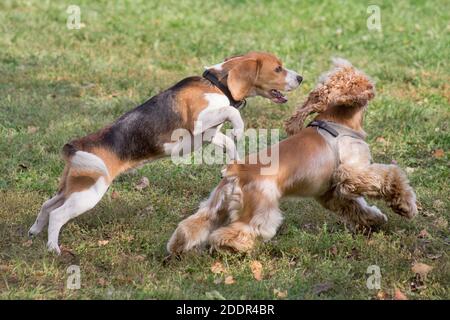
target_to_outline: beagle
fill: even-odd
[[[235,163],[228,165],[224,172],[224,177],[207,200],[201,203],[197,213],[180,222],[167,245],[168,252],[176,254],[209,245],[214,249],[231,249],[235,251],[248,251],[252,249],[257,239],[269,240],[274,236],[283,219],[279,206],[280,198],[288,196],[313,197],[325,208],[338,214],[352,229],[359,226],[371,228],[386,223],[387,217],[378,207],[367,204],[365,197],[384,200],[395,213],[410,219],[417,215],[416,196],[408,181],[404,172],[396,165],[372,163],[369,146],[365,141],[366,135],[362,127],[363,117],[367,104],[375,95],[374,85],[366,75],[352,66],[347,60],[335,59],[335,68],[323,76],[304,104],[286,123],[286,129],[291,136],[279,143],[276,147],[279,152],[279,170],[273,175],[261,175],[262,164]],[[307,128],[299,128],[310,112],[321,112]]]
[[[188,77],[121,116],[118,120],[95,133],[72,141],[63,147],[63,157],[66,163],[57,194],[43,204],[35,222],[28,232],[30,236],[38,235],[48,223],[48,249],[60,253],[58,239],[61,227],[70,220],[93,208],[101,199],[116,176],[125,171],[144,163],[185,150],[182,139],[178,141],[171,141],[173,131],[181,128],[187,130],[192,137],[204,134],[206,130],[215,130],[210,142],[226,149],[233,159],[237,157],[233,140],[219,131],[224,121],[230,121],[233,126],[233,134],[238,138],[243,134],[244,125],[239,110],[232,105],[239,105],[246,97],[257,96],[265,97],[276,103],[285,103],[288,99],[280,92],[293,90],[300,85],[302,78],[295,72],[284,68],[281,61],[271,53],[251,52],[247,54],[230,58],[221,63],[208,68],[205,77]],[[193,146],[191,150],[200,146]]]

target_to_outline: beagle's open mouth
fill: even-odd
[[[288,100],[279,90],[273,89],[270,91],[271,99],[272,101],[276,103],[281,104],[286,103]]]

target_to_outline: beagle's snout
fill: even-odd
[[[301,76],[296,72],[292,70],[286,69],[287,70],[286,81],[286,90],[289,91],[290,91],[296,88],[300,85],[303,80],[303,77]]]

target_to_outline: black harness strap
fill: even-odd
[[[231,105],[236,108],[240,109],[245,107],[247,103],[245,99],[238,101],[234,100],[230,91],[227,86],[220,82],[218,78],[212,73],[208,70],[205,70],[202,76],[206,79],[208,80],[215,86],[222,91],[222,93],[226,95],[229,100]]]
[[[327,124],[327,122],[320,120],[315,120],[313,121],[306,126],[309,127],[318,127],[326,131],[332,135],[333,137],[337,137],[339,134],[336,130]]]

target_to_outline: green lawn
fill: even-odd
[[[449,165],[450,143],[450,3],[446,1],[380,1],[382,33],[367,30],[368,4],[363,1],[151,1],[75,1],[81,8],[81,21],[85,26],[80,30],[66,29],[68,1],[20,1],[2,0],[0,7],[0,298],[61,299],[99,298],[203,299],[223,297],[227,299],[362,299],[391,298],[397,288],[410,299],[450,299]],[[44,200],[55,192],[63,164],[59,152],[65,142],[99,129],[144,100],[186,76],[201,74],[203,66],[220,62],[224,57],[252,50],[270,51],[282,58],[286,66],[300,72],[305,79],[300,89],[289,95],[291,101],[280,107],[260,98],[251,99],[242,114],[247,128],[281,128],[284,121],[312,88],[318,75],[329,68],[330,56],[344,56],[376,79],[378,95],[369,107],[365,122],[375,161],[387,163],[395,161],[407,171],[422,208],[414,221],[407,221],[389,212],[389,222],[372,235],[352,234],[331,214],[309,199],[291,199],[283,201],[281,207],[287,218],[274,240],[259,247],[251,255],[215,254],[188,255],[179,260],[166,260],[165,244],[179,221],[196,210],[198,204],[220,180],[220,166],[175,165],[168,159],[155,162],[117,179],[96,209],[69,223],[63,230],[60,240],[67,252],[58,257],[45,251],[46,232],[29,242],[27,232]],[[81,267],[81,290],[66,290],[67,267],[73,263]],[[366,270],[369,265],[379,265],[382,277],[380,290],[366,288]],[[416,276],[410,267],[418,262],[433,266],[426,279]],[[263,265],[263,279],[256,282],[249,267],[254,259]],[[148,177],[151,185],[140,192],[134,187],[143,176]],[[210,268],[216,261],[223,264],[226,272],[215,275]],[[234,284],[226,284],[224,278],[233,276]]]

